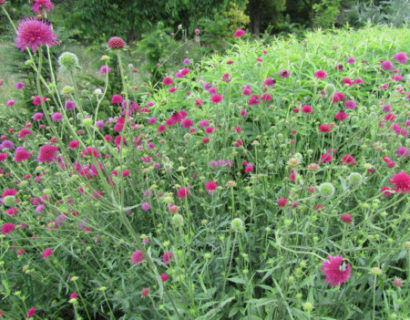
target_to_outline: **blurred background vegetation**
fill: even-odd
[[[292,34],[301,39],[306,29],[351,27],[358,28],[368,23],[377,24],[391,24],[395,26],[408,25],[410,15],[410,0],[393,0],[389,1],[377,0],[163,0],[159,1],[135,0],[52,0],[56,7],[50,14],[49,18],[63,44],[59,50],[71,50],[80,55],[92,54],[96,57],[106,53],[106,40],[114,35],[123,37],[129,45],[130,63],[139,68],[141,80],[154,82],[159,80],[165,73],[181,67],[184,58],[190,58],[194,64],[205,55],[217,51],[223,52],[233,40],[232,34],[236,29],[241,28],[248,30],[247,38],[261,38],[266,41],[275,36],[285,36]],[[13,46],[14,35],[4,15],[0,15],[0,44],[3,43],[3,50],[12,58],[9,65],[22,60],[13,56],[4,43]],[[6,5],[16,23],[21,17],[33,15],[30,0],[7,0]],[[88,66],[95,69],[100,64],[99,59],[92,59],[95,65]],[[201,34],[195,34],[194,29],[199,29]]]

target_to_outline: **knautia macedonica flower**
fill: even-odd
[[[54,4],[49,0],[34,0],[32,7],[32,9],[35,13],[39,13],[41,14],[43,9],[47,12],[51,11],[50,10],[50,9],[54,9]]]
[[[337,286],[346,282],[350,278],[351,272],[351,267],[347,260],[341,256],[337,256],[333,257],[332,256],[328,256],[329,259],[323,262],[321,270],[326,274],[325,282],[330,282],[330,286]]]
[[[19,24],[17,30],[16,44],[18,48],[22,51],[30,47],[35,52],[40,45],[46,45],[50,47],[59,43],[57,36],[53,31],[50,23],[42,19],[34,17],[30,17],[22,20]]]
[[[401,192],[402,194],[406,193],[410,193],[410,175],[409,175],[404,171],[402,171],[397,174],[394,174],[391,178],[389,182],[393,184],[394,184],[393,189],[397,192],[395,193]]]

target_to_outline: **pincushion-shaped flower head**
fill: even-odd
[[[50,10],[50,9],[54,9],[54,4],[49,0],[34,0],[32,7],[32,9],[35,13],[39,13],[41,14],[43,9],[47,12],[51,11]]]
[[[328,256],[329,259],[323,262],[321,270],[326,274],[325,282],[330,282],[330,286],[337,286],[346,282],[350,278],[351,274],[351,267],[349,263],[342,256],[338,256],[332,257],[333,256]]]
[[[404,171],[399,172],[401,173],[395,174],[391,178],[389,182],[393,184],[394,184],[393,189],[397,192],[395,193],[401,192],[402,194],[406,193],[410,193],[410,175],[409,175]]]
[[[16,44],[18,48],[22,51],[30,47],[35,52],[40,45],[46,45],[50,47],[59,43],[57,36],[53,31],[50,23],[42,19],[32,17],[23,19],[18,26],[17,31]]]

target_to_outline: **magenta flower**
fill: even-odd
[[[37,13],[41,14],[43,9],[47,12],[51,11],[50,10],[50,9],[54,9],[54,4],[49,0],[34,0],[34,2],[32,6],[32,10],[36,13]]]
[[[246,33],[246,31],[242,29],[237,29],[234,34],[234,37],[238,37],[236,38],[244,36]]]
[[[214,103],[218,103],[223,100],[221,99],[223,98],[221,94],[216,94],[211,97],[211,101]]]
[[[174,256],[174,255],[172,251],[168,251],[164,252],[164,253],[162,257],[162,261],[166,264],[168,265],[170,262],[170,261]]]
[[[341,256],[337,256],[333,257],[328,255],[329,260],[323,261],[321,270],[325,273],[326,277],[325,282],[329,282],[331,286],[337,286],[346,282],[350,278],[351,272],[351,267],[349,263]]]
[[[50,162],[54,161],[55,157],[56,157],[55,153],[58,151],[58,147],[51,145],[42,145],[44,146],[40,147],[39,153],[37,159],[38,162]]]
[[[399,172],[401,173],[395,174],[391,178],[389,182],[393,184],[393,189],[394,189],[396,193],[401,192],[402,194],[406,193],[410,193],[410,175],[409,175],[404,171]]]
[[[392,70],[394,66],[393,63],[389,60],[385,60],[387,61],[382,61],[381,63],[381,67],[385,70]]]
[[[314,75],[316,76],[314,77],[321,79],[325,79],[327,77],[327,73],[323,70],[320,70],[316,71]]]
[[[131,257],[133,264],[137,265],[141,263],[144,260],[145,256],[142,250],[137,250],[135,251],[134,251]]]
[[[53,31],[50,23],[38,18],[26,18],[21,21],[17,29],[16,45],[22,51],[30,47],[35,52],[40,45],[46,45],[50,47],[59,43],[57,36]]]
[[[408,60],[408,55],[404,52],[399,52],[394,55],[394,59],[398,62],[402,64],[406,63]]]
[[[53,250],[50,248],[46,248],[48,249],[44,249],[42,255],[43,258],[47,258],[53,254]]]
[[[15,224],[11,223],[6,223],[2,225],[1,229],[1,233],[4,234],[8,234],[12,232],[15,228]]]

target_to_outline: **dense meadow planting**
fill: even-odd
[[[36,93],[27,101],[25,81],[17,82],[13,91],[0,92],[7,99],[0,102],[0,227],[0,319],[328,319],[409,319],[410,236],[409,231],[409,196],[410,189],[409,142],[409,30],[385,27],[309,32],[301,42],[293,38],[265,43],[245,39],[243,29],[235,33],[236,42],[225,56],[216,54],[197,63],[181,56],[181,69],[143,91],[133,80],[133,69],[122,62],[127,44],[119,37],[111,37],[97,73],[103,76],[104,85],[98,88],[80,79],[82,61],[67,51],[58,57],[58,70],[53,68],[52,51],[60,43],[49,22],[39,18],[28,18],[16,24],[16,46],[27,53],[26,65],[36,71]],[[70,79],[70,85],[62,86],[56,81],[58,72]],[[116,86],[121,88],[113,94],[107,94]]]

